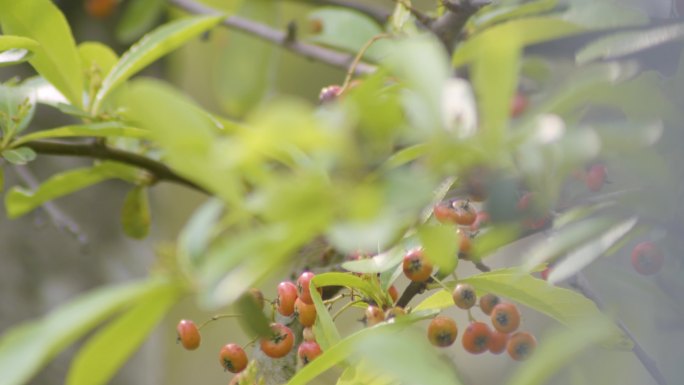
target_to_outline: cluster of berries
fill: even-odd
[[[316,309],[309,291],[310,281],[314,276],[313,272],[306,271],[299,276],[296,284],[289,281],[281,282],[277,288],[277,299],[271,303],[273,308],[284,317],[291,317],[295,319],[304,327],[302,333],[302,340],[297,350],[297,355],[302,365],[306,365],[320,355],[322,351],[315,338],[312,327],[316,319]],[[281,323],[274,322],[270,324],[271,334],[258,340],[261,351],[267,356],[274,359],[283,358],[291,352],[295,345],[295,337],[291,328]],[[219,350],[219,361],[224,370],[234,373],[241,373],[248,365],[249,360],[244,347],[234,343],[228,343]],[[186,350],[195,350],[200,346],[201,338],[200,330],[207,322],[233,315],[214,316],[213,318],[198,327],[192,320],[181,320],[177,326],[177,339]],[[260,290],[253,288],[248,292],[261,309],[264,305],[264,297]]]

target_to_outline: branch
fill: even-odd
[[[226,27],[247,33],[253,36],[280,46],[306,58],[319,61],[326,64],[339,68],[346,69],[354,59],[353,55],[298,41],[289,39],[287,33],[270,27],[270,26],[249,20],[238,16],[228,16],[221,23]],[[220,12],[212,8],[196,2],[192,0],[170,0],[170,3],[190,13],[200,15],[220,15]],[[371,65],[360,62],[356,69],[357,74],[367,74],[375,71],[375,67]]]
[[[451,53],[456,42],[461,34],[462,30],[471,16],[477,12],[482,7],[488,3],[479,2],[475,3],[472,0],[443,0],[445,11],[442,15],[429,25],[430,30],[440,39],[445,46],[448,52]]]
[[[165,164],[138,154],[110,147],[100,144],[69,143],[65,142],[49,141],[41,141],[37,140],[26,143],[22,146],[28,147],[40,154],[64,156],[85,157],[113,161],[123,163],[143,169],[150,173],[156,181],[167,181],[177,183],[189,187],[206,194],[210,193],[193,182],[177,174]]]
[[[388,21],[391,13],[379,7],[354,1],[344,0],[292,0],[294,1],[307,4],[335,6],[354,10],[364,14],[374,19],[377,23],[382,24]]]
[[[648,355],[648,354],[638,342],[621,320],[615,320],[618,326],[633,343],[633,352],[658,385],[666,385],[666,381],[663,375],[658,368],[654,359]],[[576,289],[586,297],[596,303],[597,307],[602,310],[606,308],[603,302],[591,288],[582,274],[579,272],[569,284]]]

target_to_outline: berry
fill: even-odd
[[[607,176],[607,167],[603,164],[593,164],[588,170],[585,176],[584,180],[585,184],[589,190],[593,192],[597,192],[601,190],[603,186],[606,182]]]
[[[194,350],[198,348],[200,344],[201,340],[201,336],[199,330],[193,321],[183,319],[178,323],[177,328],[177,338],[181,343],[186,350]]]
[[[506,350],[506,346],[510,335],[495,330],[491,332],[488,348],[489,351],[494,354],[499,354]]]
[[[520,315],[518,309],[514,304],[506,303],[500,303],[494,307],[491,313],[491,321],[494,328],[500,332],[509,334],[514,331],[519,327],[520,321]]]
[[[457,235],[459,238],[459,252],[458,254],[460,258],[467,258],[469,255],[472,248],[472,242],[470,236],[463,230],[460,227],[457,231]]]
[[[311,342],[311,341],[315,341],[315,335],[313,329],[310,327],[305,327],[302,332],[303,340]]]
[[[428,339],[434,346],[445,347],[452,345],[457,337],[458,331],[456,322],[451,318],[444,316],[436,316],[430,323],[428,327]]]
[[[457,285],[452,294],[453,299],[456,306],[462,309],[469,309],[474,306],[477,300],[476,292],[472,285],[463,283]]]
[[[294,335],[290,328],[280,323],[272,323],[270,326],[273,333],[269,338],[262,338],[260,341],[261,350],[268,356],[272,358],[280,358],[285,356],[291,351],[294,344]]]
[[[319,356],[322,352],[320,346],[315,342],[305,341],[299,345],[298,351],[298,355],[303,365],[305,365],[312,361]]]
[[[452,206],[450,202],[442,202],[434,206],[433,210],[433,214],[438,221],[442,223],[456,223],[455,215],[455,211]]]
[[[525,332],[517,332],[510,336],[507,345],[507,351],[511,358],[517,361],[523,361],[529,358],[533,353],[537,344],[535,337],[529,333]]]
[[[373,326],[382,322],[385,320],[385,316],[382,310],[378,307],[373,305],[369,305],[365,312],[365,321],[368,326]]]
[[[519,116],[527,109],[528,103],[528,99],[526,95],[521,92],[516,92],[511,102],[510,107],[510,116],[515,118]]]
[[[631,254],[631,262],[635,270],[642,275],[652,275],[660,271],[664,263],[664,255],[660,249],[653,243],[649,241],[639,243],[635,246]]]
[[[500,303],[500,298],[495,295],[490,293],[485,295],[481,297],[479,302],[480,308],[485,315],[490,315],[494,307]]]
[[[309,289],[311,279],[316,275],[309,271],[304,271],[300,276],[297,281],[297,292],[300,299],[304,302],[308,304],[314,304]]]
[[[294,312],[294,305],[297,298],[297,288],[292,282],[284,281],[279,284],[277,288],[278,296],[277,301],[278,307],[278,311],[281,315],[286,316],[291,316]]]
[[[473,224],[477,217],[477,212],[471,203],[467,200],[459,199],[451,203],[455,213],[454,219],[458,225],[469,226]]]
[[[219,356],[220,362],[224,369],[233,373],[238,373],[245,369],[247,365],[248,361],[247,356],[245,352],[242,347],[234,343],[230,343],[223,346],[220,351]]]
[[[400,317],[406,315],[404,308],[395,306],[395,307],[388,309],[385,313],[385,321],[392,322],[393,322],[395,318]]]
[[[399,297],[399,295],[398,291],[394,285],[392,285],[388,288],[388,292],[393,303],[396,303]]]
[[[526,192],[519,200],[517,204],[517,209],[523,216],[522,224],[526,229],[533,230],[539,230],[547,226],[550,220],[550,215],[546,213],[539,214],[536,206],[535,205],[535,194],[531,192]]]
[[[407,278],[415,282],[422,282],[429,279],[433,269],[432,264],[428,262],[421,249],[415,249],[408,252],[403,259],[403,271]]]
[[[113,14],[116,9],[118,1],[116,0],[86,0],[85,5],[85,10],[91,17],[99,19],[105,19],[109,17]]]
[[[319,94],[319,100],[321,103],[325,103],[333,101],[338,98],[342,91],[342,87],[338,85],[331,85],[326,87],[322,88]]]
[[[302,325],[306,327],[312,326],[316,319],[316,310],[315,305],[306,303],[301,300],[301,298],[297,298],[295,302],[295,314],[297,318]]]
[[[463,334],[462,343],[465,350],[473,354],[479,354],[484,352],[488,349],[489,341],[491,337],[491,332],[489,328],[485,323],[479,322],[472,322],[466,329]]]

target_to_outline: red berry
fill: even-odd
[[[529,333],[525,332],[517,332],[510,336],[507,345],[507,350],[512,359],[519,361],[524,361],[532,355],[536,347],[537,343],[535,337]]]
[[[473,224],[477,217],[477,212],[469,200],[458,199],[452,202],[452,206],[455,212],[455,222],[459,225],[465,226],[469,226]]]
[[[399,295],[398,291],[394,285],[392,285],[388,288],[388,292],[393,303],[396,303],[399,297]]]
[[[631,254],[631,262],[635,270],[642,275],[652,275],[660,271],[664,263],[664,255],[660,249],[653,243],[649,241],[639,243],[635,246]]]
[[[304,341],[306,342],[301,343],[298,349],[298,356],[301,360],[304,366],[305,365],[312,361],[319,356],[322,352],[320,346],[315,342]]]
[[[322,103],[330,102],[336,100],[342,92],[342,87],[338,85],[332,85],[322,88],[319,94],[319,101]]]
[[[509,335],[495,330],[491,332],[488,348],[489,351],[494,354],[499,354],[506,350],[506,346],[508,341]]]
[[[527,109],[528,103],[528,99],[526,95],[521,92],[516,92],[511,102],[510,109],[510,116],[515,118],[519,116]]]
[[[455,215],[455,211],[452,206],[450,202],[442,202],[434,206],[433,210],[433,214],[438,221],[442,223],[456,223]]]
[[[457,285],[452,294],[453,299],[456,306],[462,309],[469,309],[475,305],[477,298],[475,290],[473,286],[466,283],[462,283]]]
[[[593,164],[588,170],[584,179],[584,181],[588,189],[593,192],[597,192],[601,190],[603,186],[606,182],[607,176],[607,167],[603,164]]]
[[[273,333],[269,338],[262,338],[260,341],[261,350],[268,356],[272,358],[280,358],[285,356],[291,351],[294,344],[294,336],[291,330],[287,326],[277,323],[272,323],[270,326]]]
[[[379,323],[384,322],[385,316],[382,310],[378,307],[373,305],[369,305],[365,312],[365,321],[368,326],[373,326]]]
[[[309,289],[311,279],[316,275],[309,271],[304,271],[300,276],[297,281],[297,292],[300,299],[304,302],[308,304],[314,304]]]
[[[488,349],[489,341],[491,337],[491,332],[489,328],[485,323],[479,322],[472,322],[466,329],[463,334],[462,343],[465,350],[473,354],[479,354],[484,352]]]
[[[224,369],[233,373],[238,373],[245,369],[248,363],[248,359],[246,354],[242,347],[236,344],[230,343],[222,347],[219,354],[219,358],[220,362]]]
[[[456,322],[452,319],[448,317],[439,315],[435,317],[430,323],[428,327],[428,339],[434,346],[445,347],[452,345],[457,338],[458,330]]]
[[[301,300],[301,298],[297,298],[295,302],[295,314],[297,318],[302,325],[306,327],[311,326],[315,323],[316,317],[316,310],[315,305],[306,303]]]
[[[433,269],[432,263],[428,262],[421,249],[415,249],[408,252],[403,259],[403,271],[407,278],[415,282],[423,282],[429,279]]]
[[[509,334],[514,331],[519,327],[520,321],[520,315],[516,305],[509,303],[500,303],[494,307],[491,313],[491,321],[494,328],[500,332]]]
[[[541,271],[540,275],[543,280],[548,280],[548,276],[549,276],[552,270],[551,266],[547,266],[543,271]]]
[[[494,307],[500,303],[500,298],[495,295],[490,293],[485,295],[481,297],[479,302],[480,308],[485,315],[490,315]]]
[[[291,316],[294,312],[294,305],[297,298],[297,288],[292,282],[284,281],[279,284],[277,288],[278,296],[277,300],[278,306],[278,311],[281,315],[286,316]]]
[[[193,321],[183,319],[178,323],[177,328],[177,337],[185,349],[190,350],[194,350],[198,348],[200,344],[201,340],[201,336],[199,331],[197,327]]]

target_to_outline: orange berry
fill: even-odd
[[[481,297],[479,302],[480,308],[485,315],[490,315],[494,307],[500,303],[500,298],[493,294],[489,293]]]
[[[301,298],[297,298],[295,302],[295,315],[301,324],[306,327],[312,326],[315,322],[316,318],[316,310],[315,305],[306,303],[301,300]]]
[[[394,285],[392,285],[388,288],[388,292],[393,303],[396,303],[399,297],[399,295],[398,291]]]
[[[313,302],[309,288],[311,279],[316,275],[309,271],[304,271],[300,276],[297,281],[297,292],[300,299],[304,302],[308,304],[312,304]]]
[[[473,286],[466,283],[462,283],[457,285],[452,294],[453,299],[456,306],[462,309],[469,309],[475,305],[477,298],[475,290]]]
[[[458,330],[456,322],[451,318],[442,315],[434,317],[430,323],[427,331],[429,340],[434,346],[445,347],[452,345],[457,338]]]
[[[523,361],[529,358],[533,353],[537,344],[535,337],[529,333],[525,332],[517,332],[510,336],[507,345],[507,351],[511,358],[517,361]]]
[[[88,14],[92,17],[99,19],[104,19],[110,17],[114,12],[118,4],[118,0],[86,0],[85,5],[85,9]]]
[[[287,281],[283,281],[277,286],[278,298],[277,296],[278,311],[281,315],[286,316],[291,316],[294,312],[294,305],[297,298],[297,287],[291,282]]]
[[[489,351],[494,354],[499,354],[506,350],[506,346],[510,335],[494,330],[491,334],[488,346]]]
[[[365,321],[368,326],[373,326],[382,322],[384,322],[385,318],[384,312],[378,307],[373,305],[369,305],[365,312]]]
[[[277,323],[272,323],[270,326],[273,334],[267,338],[262,338],[260,341],[260,348],[266,355],[272,358],[280,358],[285,356],[291,351],[294,344],[294,336],[291,330],[287,326]]]
[[[201,342],[201,336],[199,330],[193,321],[183,319],[178,323],[177,328],[177,338],[181,343],[184,348],[188,350],[194,350],[198,348]]]
[[[312,361],[319,356],[322,352],[320,346],[315,342],[305,341],[299,345],[298,351],[298,355],[303,365],[306,365]]]
[[[429,279],[433,269],[432,264],[427,259],[421,249],[415,249],[408,252],[403,259],[403,271],[407,278],[415,282],[423,282]]]
[[[247,365],[248,361],[246,354],[242,347],[234,343],[230,343],[222,347],[219,354],[219,359],[221,364],[224,369],[233,373],[238,373],[245,369]]]
[[[489,341],[491,337],[491,332],[489,327],[485,323],[479,322],[472,322],[466,329],[463,334],[462,343],[465,350],[473,354],[479,354],[484,352],[488,349]]]
[[[494,328],[503,333],[510,333],[514,331],[519,327],[520,321],[520,315],[516,305],[509,303],[500,303],[493,308],[491,314],[491,321]]]

